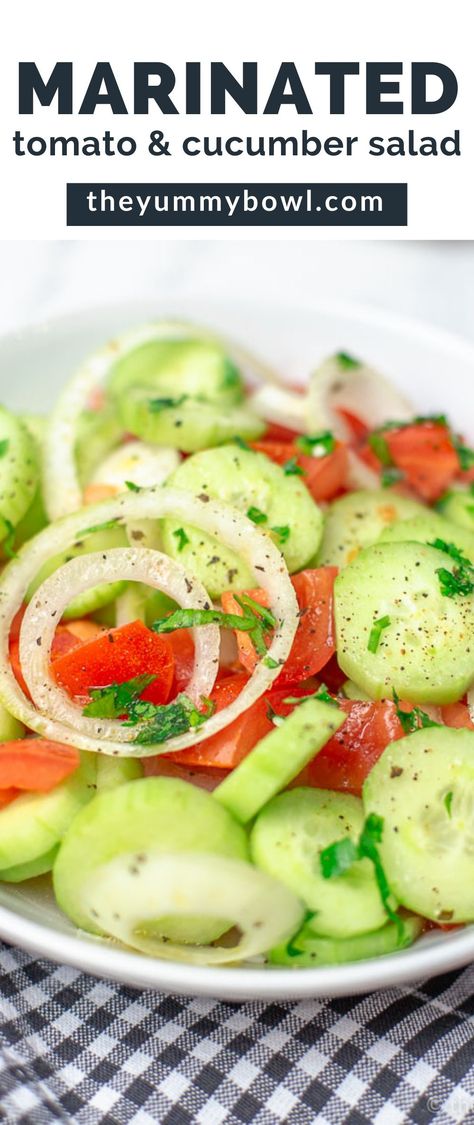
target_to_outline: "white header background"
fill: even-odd
[[[150,240],[155,239],[365,239],[369,238],[474,239],[472,188],[474,176],[474,69],[472,65],[471,5],[465,0],[404,0],[382,5],[379,0],[327,0],[323,3],[312,0],[241,0],[234,4],[220,0],[175,0],[174,4],[143,0],[135,4],[118,0],[83,0],[79,5],[58,0],[19,0],[10,7],[0,43],[0,239]],[[67,228],[66,223],[66,182],[239,182],[305,183],[318,182],[408,182],[409,228],[277,228],[165,228]],[[174,68],[178,80],[173,96],[182,114],[163,117],[151,102],[149,116],[113,116],[109,107],[99,107],[93,116],[57,116],[54,107],[36,107],[33,116],[18,116],[18,61],[35,61],[46,80],[56,61],[73,61],[76,110],[81,102],[97,61],[110,61],[128,107],[133,109],[133,61],[164,61]],[[222,60],[238,78],[243,60],[259,61],[260,104],[263,108],[281,61],[295,61],[313,109],[312,117],[299,116],[293,107],[284,107],[277,117],[246,117],[229,98],[226,116],[207,115],[208,101],[204,85],[202,115],[186,118],[184,111],[184,61],[201,61],[204,78],[211,60]],[[186,135],[297,135],[305,128],[319,137],[357,135],[360,140],[353,157],[185,157],[179,148]],[[16,129],[26,136],[102,136],[106,128],[114,134],[135,136],[140,150],[132,157],[14,156],[12,137]],[[410,118],[410,65],[412,61],[442,62],[455,71],[460,86],[457,101],[447,113]],[[369,136],[407,136],[409,130],[440,138],[460,129],[462,157],[371,157],[366,154]],[[404,114],[365,116],[364,61],[401,61],[405,65],[399,91],[406,107]],[[329,116],[329,78],[314,75],[315,61],[360,61],[361,75],[346,78],[346,114]],[[173,158],[148,156],[147,143],[151,129],[162,129],[171,143]]]

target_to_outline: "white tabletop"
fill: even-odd
[[[207,241],[129,242],[2,242],[0,250],[0,332],[63,311],[135,297],[179,298],[180,293],[225,296],[278,298],[357,301],[433,323],[474,339],[474,242],[322,242],[248,242],[211,240]]]

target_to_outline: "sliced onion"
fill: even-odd
[[[380,488],[380,478],[378,474],[366,464],[358,454],[354,451],[348,448],[347,451],[348,462],[346,480],[347,487],[352,490],[374,490]]]
[[[350,441],[352,436],[348,425],[339,414],[339,410],[346,410],[356,415],[371,429],[381,425],[388,420],[406,421],[413,417],[414,411],[413,405],[381,374],[365,364],[347,367],[340,363],[336,355],[324,360],[311,377],[308,394],[308,408],[311,428],[317,431],[329,429],[341,440]]]
[[[89,483],[110,485],[119,493],[127,488],[126,482],[130,481],[140,488],[163,484],[180,463],[181,457],[176,449],[152,445],[138,440],[126,442],[107,456],[96,469]]]
[[[106,582],[120,580],[142,582],[161,590],[184,608],[210,608],[210,598],[201,583],[187,576],[182,566],[160,552],[133,548],[117,548],[72,559],[46,579],[32,599],[25,613],[20,630],[20,660],[25,680],[38,711],[49,718],[74,728],[79,725],[82,732],[94,738],[113,739],[122,742],[134,741],[141,728],[125,726],[120,720],[93,719],[83,715],[82,710],[55,681],[50,672],[51,652],[57,623],[71,599],[93,586]],[[198,707],[203,697],[207,697],[214,686],[219,662],[219,629],[211,625],[194,630],[195,658],[193,673],[186,692]]]
[[[140,855],[139,860],[132,854],[122,855],[96,869],[81,890],[81,907],[100,928],[126,945],[149,955],[196,964],[214,964],[235,963],[264,952],[291,937],[301,925],[304,913],[303,905],[291,890],[266,873],[244,861],[211,854],[184,853],[171,855],[153,853]],[[143,933],[145,925],[161,918],[194,916],[226,919],[240,931],[239,941],[232,946],[178,944]]]
[[[46,510],[50,520],[56,520],[79,509],[82,504],[82,491],[78,477],[75,453],[80,416],[87,408],[93,394],[104,385],[115,362],[129,352],[153,339],[199,338],[213,340],[222,344],[231,358],[241,363],[244,368],[243,374],[249,381],[270,380],[279,381],[271,368],[248,351],[216,334],[191,324],[178,321],[161,321],[134,329],[111,341],[87,359],[63,390],[51,415],[46,434],[43,461],[43,490]]]
[[[249,406],[254,413],[265,421],[278,424],[302,433],[308,432],[308,406],[306,394],[299,394],[286,387],[268,384],[260,387],[251,394],[249,400]]]
[[[222,729],[250,707],[271,685],[289,654],[298,623],[298,605],[285,562],[277,547],[245,516],[225,504],[194,496],[188,492],[160,487],[120,495],[69,516],[46,528],[26,544],[5,570],[0,581],[0,698],[11,713],[32,729],[54,740],[74,745],[83,750],[143,757],[158,753],[184,749],[199,742]],[[126,523],[132,520],[154,520],[173,516],[214,536],[242,557],[255,574],[255,583],[267,593],[269,606],[278,622],[265,660],[260,661],[241,693],[228,707],[215,714],[204,724],[170,740],[165,744],[142,745],[123,742],[102,737],[104,726],[95,738],[84,727],[84,717],[75,711],[73,727],[38,713],[18,685],[10,665],[8,647],[12,619],[22,604],[28,586],[46,560],[64,551],[84,533],[84,525],[95,527],[112,520]],[[44,639],[38,631],[33,637],[23,632],[31,618],[28,609],[20,636],[20,651],[27,666],[34,659],[28,644],[39,650],[43,647]],[[97,585],[97,571],[94,567],[94,555],[82,556],[85,565],[90,564],[91,585]],[[35,593],[30,614],[41,610],[43,585]],[[51,577],[63,575],[65,584],[72,564],[68,563]],[[105,564],[114,552],[98,553]],[[69,584],[61,599],[72,596]]]

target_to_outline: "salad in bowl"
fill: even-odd
[[[145,325],[114,339],[85,361],[61,393],[49,417],[0,411],[0,882],[14,884],[48,875],[59,909],[79,931],[159,959],[213,966],[255,964],[300,969],[371,959],[408,947],[429,929],[462,926],[474,919],[474,452],[445,415],[417,415],[412,403],[364,361],[342,350],[319,365],[303,388],[285,385],[270,366],[234,342],[193,324],[166,321]]]

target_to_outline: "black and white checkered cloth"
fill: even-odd
[[[142,992],[94,979],[75,970],[34,959],[22,952],[0,945],[1,1120],[16,1125],[47,1125],[51,1122],[76,1122],[82,1125],[248,1125],[314,1125],[412,1125],[457,1125],[474,1120],[474,968],[425,982],[410,990],[397,989],[354,998],[286,1003],[228,1003]]]

